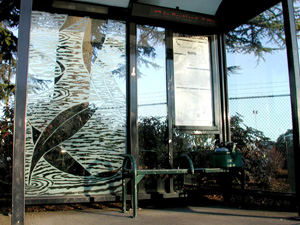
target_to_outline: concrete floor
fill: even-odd
[[[300,224],[300,220],[290,219],[297,216],[297,213],[293,212],[276,212],[268,211],[246,210],[222,207],[202,207],[196,206],[172,207],[168,206],[163,208],[150,208],[138,210],[138,218],[132,218],[132,211],[129,213],[122,213],[120,209],[115,208],[99,209],[95,209],[66,211],[44,212],[29,212],[25,214],[25,224],[28,225],[92,225],[100,224],[107,225],[136,225],[134,224],[143,225],[151,224],[160,225],[195,225],[203,224],[207,225],[211,224],[216,225],[231,224],[229,225],[238,224],[261,225],[290,224]],[[0,215],[0,225],[10,225],[11,216]]]

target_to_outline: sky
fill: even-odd
[[[234,115],[237,113],[242,114],[245,124],[264,132],[265,136],[269,137],[274,141],[283,133],[292,128],[291,108],[289,96],[281,96],[290,94],[287,61],[286,50],[281,50],[271,54],[265,54],[265,61],[261,60],[257,64],[257,59],[251,54],[227,54],[227,66],[240,66],[241,68],[237,74],[231,74],[228,78],[229,99],[245,97],[246,99],[230,100],[230,114]],[[258,98],[252,98],[255,97],[269,96],[270,97]]]

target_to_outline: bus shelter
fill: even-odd
[[[25,203],[57,203],[102,201],[119,199],[122,187],[121,170],[124,154],[129,153],[135,158],[138,168],[173,168],[180,151],[178,136],[204,135],[208,138],[223,142],[230,142],[230,125],[228,107],[227,78],[225,40],[226,33],[274,5],[282,2],[284,11],[285,29],[289,69],[293,124],[294,161],[299,158],[299,65],[295,23],[292,0],[277,0],[244,2],[224,0],[205,1],[193,0],[186,1],[118,0],[44,1],[22,0],[20,19],[16,84],[13,173],[13,208],[12,225],[24,222],[24,211]],[[173,184],[171,180],[167,185],[156,189],[163,193],[173,195]],[[297,167],[295,162],[296,186],[296,195],[299,191]],[[161,132],[156,133],[149,128],[154,123]],[[151,96],[143,91],[151,89]],[[155,112],[150,111],[156,105]]]

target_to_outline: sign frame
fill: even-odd
[[[217,45],[217,35],[197,35],[199,37],[205,37],[208,39],[209,61],[209,66],[211,82],[211,103],[212,111],[211,109],[212,120],[211,124],[202,124],[204,125],[198,124],[186,124],[188,125],[181,124],[176,121],[176,101],[178,101],[178,94],[176,97],[176,89],[175,85],[176,75],[174,49],[174,42],[173,45],[172,57],[173,59],[173,69],[174,73],[172,93],[173,98],[172,105],[172,115],[173,113],[172,120],[174,132],[175,131],[183,132],[193,134],[221,134],[221,108],[220,89],[221,91],[220,83],[218,62]],[[195,35],[182,34],[182,36],[188,37],[190,36],[195,37]],[[172,35],[173,43],[174,41],[174,37],[177,32],[173,32]]]

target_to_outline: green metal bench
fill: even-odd
[[[182,154],[178,169],[137,169],[136,162],[134,158],[131,154],[126,154],[123,161],[122,170],[122,209],[125,214],[126,210],[126,202],[127,188],[127,184],[131,179],[131,185],[132,189],[131,194],[132,199],[133,217],[137,217],[138,191],[138,183],[147,175],[174,175],[183,174],[206,173],[223,173],[230,172],[229,168],[195,168],[192,161],[189,156]],[[189,168],[180,168],[180,167],[184,161],[188,162]],[[127,168],[130,162],[131,168]]]

